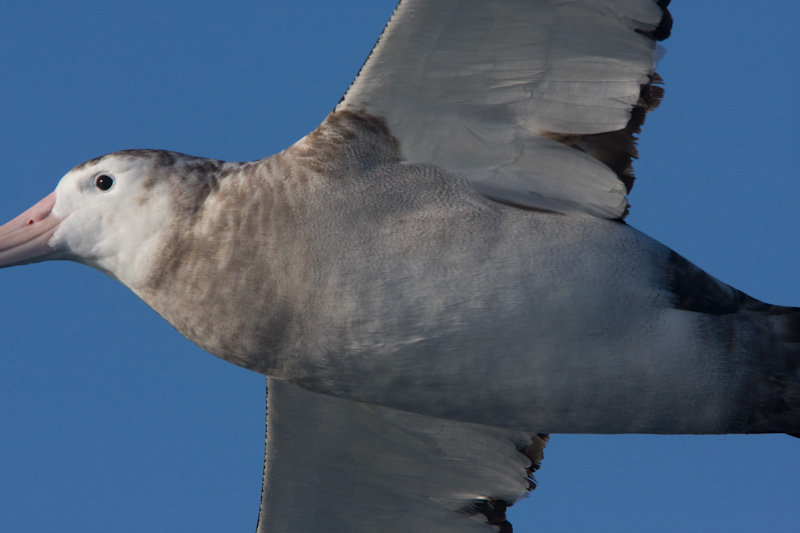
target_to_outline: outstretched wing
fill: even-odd
[[[583,212],[607,218],[623,218],[627,211],[626,195],[632,184],[631,158],[636,156],[634,139],[647,111],[656,106],[663,91],[652,84],[660,79],[653,73],[658,53],[656,41],[667,37],[672,21],[661,5],[668,0],[576,0],[572,1],[488,0],[401,0],[373,51],[336,110],[361,111],[384,118],[408,161],[433,163],[465,176],[484,194],[509,203],[564,212]]]
[[[264,479],[258,532],[303,531],[392,531],[481,532],[498,531],[487,524],[505,525],[505,508],[526,495],[535,485],[530,477],[541,459],[546,436],[437,419],[313,393],[268,377],[267,434]]]

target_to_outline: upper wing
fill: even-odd
[[[583,212],[610,218],[624,217],[627,210],[626,194],[632,185],[631,158],[636,156],[634,139],[647,111],[656,106],[663,90],[650,84],[660,79],[654,73],[658,40],[668,36],[672,18],[661,6],[669,0],[401,0],[386,28],[337,110],[363,111],[384,118],[408,161],[430,162],[464,175],[484,194],[514,204],[566,212]]]
[[[480,532],[497,531],[486,524],[505,524],[505,507],[525,496],[535,485],[530,477],[541,459],[546,436],[443,420],[313,393],[268,377],[267,434],[264,481],[258,532],[301,531],[395,531]]]

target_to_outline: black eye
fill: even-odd
[[[112,177],[106,174],[102,174],[96,177],[95,182],[96,187],[102,191],[106,191],[110,189],[114,182]]]

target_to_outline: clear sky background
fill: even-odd
[[[0,531],[252,531],[259,503],[263,446],[264,378],[214,358],[193,346],[122,286],[82,265],[49,263],[0,271]],[[101,154],[126,148],[160,148],[228,160],[253,160],[278,152],[314,128],[335,105],[362,63],[393,8],[393,0],[229,2],[11,1],[0,2],[0,219],[8,220],[48,193],[70,167]],[[800,208],[798,107],[800,3],[793,0],[709,2],[676,0],[671,8],[677,22],[659,71],[666,80],[667,96],[644,129],[629,222],[678,251],[724,281],[771,303],[800,305]],[[549,445],[535,494],[511,512],[516,531],[796,531],[800,498],[800,441],[787,436],[555,436]]]

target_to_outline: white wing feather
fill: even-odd
[[[529,478],[533,467],[531,456],[538,461],[544,442],[542,437],[521,432],[442,420],[317,394],[268,377],[268,422],[264,486],[258,531],[388,532],[392,531],[481,532],[495,531],[481,511],[489,511],[494,504],[497,516],[503,516],[504,506],[524,497],[533,486]]]
[[[664,15],[663,10],[652,0],[549,1],[505,0],[402,0],[373,51],[336,110],[362,111],[384,118],[393,134],[399,139],[404,157],[413,162],[430,162],[464,175],[486,194],[516,204],[565,212],[584,212],[608,218],[625,216],[627,189],[614,169],[564,141],[565,136],[600,134],[625,129],[654,71],[658,45],[647,33],[656,30]],[[618,148],[635,152],[632,146]]]

